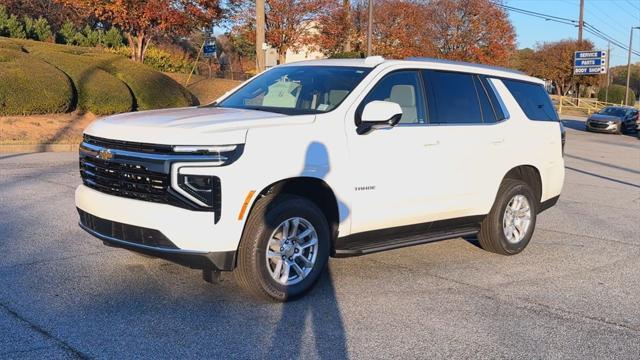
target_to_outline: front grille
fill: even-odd
[[[106,161],[90,155],[81,153],[80,160],[80,172],[84,184],[89,187],[105,193],[139,200],[163,203],[171,203],[167,189],[170,185],[170,179],[168,174],[151,171],[144,165]]]
[[[142,245],[172,249],[178,249],[178,247],[174,244],[163,234],[157,230],[121,223],[101,218],[88,213],[78,208],[81,224],[87,228],[101,235],[114,239]]]
[[[589,125],[594,128],[599,128],[604,129],[608,127],[609,125],[606,123],[596,122],[593,121],[589,122]]]

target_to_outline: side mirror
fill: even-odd
[[[361,117],[360,122],[356,130],[359,135],[365,134],[374,129],[392,127],[398,124],[402,116],[402,110],[399,104],[387,101],[373,101],[365,105]]]

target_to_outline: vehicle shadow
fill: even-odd
[[[566,127],[571,129],[580,131],[587,132],[586,127],[586,121],[567,119],[561,119],[562,124]]]

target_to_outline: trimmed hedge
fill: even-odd
[[[142,64],[130,61],[129,59],[119,57],[114,60],[104,62],[102,66],[105,70],[114,75],[126,83],[133,93],[136,101],[137,110],[147,110],[163,108],[184,107],[198,104],[197,99],[181,85],[169,77]]]
[[[76,55],[72,53],[46,50],[42,48],[33,48],[31,54],[55,66],[66,73],[73,81],[77,95],[76,104],[78,110],[91,112],[97,115],[104,115],[132,111],[134,103],[133,95],[122,81],[100,68],[103,57],[97,58],[90,53]]]
[[[0,115],[23,115],[67,112],[72,107],[73,91],[71,82],[65,74],[47,63],[17,50],[1,47],[0,52]]]
[[[19,65],[12,66],[22,72],[22,78],[11,81],[4,81],[11,78],[3,74],[10,69],[2,64],[0,71],[1,87],[13,89],[18,83],[28,87],[35,87],[45,79],[48,73],[52,76],[51,82],[60,81],[54,77],[62,75],[66,82],[66,86],[45,85],[35,93],[50,93],[67,89],[68,96],[64,110],[49,111],[45,110],[20,110],[13,105],[2,109],[2,115],[14,115],[30,113],[41,113],[67,111],[77,109],[103,115],[129,111],[190,106],[198,103],[197,99],[181,85],[165,75],[145,65],[133,62],[122,56],[97,49],[47,43],[28,40],[0,38],[0,48],[13,51],[21,56]],[[33,102],[35,107],[39,108],[38,102],[47,100],[43,98],[36,101],[29,97],[30,92],[23,92],[16,89],[11,91],[5,90],[0,100],[10,103],[24,101]],[[36,70],[24,65],[26,60],[43,64]],[[32,79],[31,75],[42,78]]]

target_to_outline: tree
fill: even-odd
[[[552,81],[558,95],[566,95],[575,83],[588,86],[594,84],[598,81],[597,76],[582,75],[573,77],[574,58],[575,51],[584,50],[591,50],[595,47],[590,41],[584,41],[580,42],[576,40],[568,39],[555,42],[548,42],[537,45],[533,53],[521,59],[521,69],[530,75]]]
[[[607,101],[611,103],[622,104],[634,104],[636,100],[636,94],[633,89],[629,89],[628,95],[627,102],[624,102],[624,98],[626,86],[615,84],[609,86],[608,95],[605,87],[601,88],[598,93],[598,100],[603,101]]]
[[[426,17],[426,24],[438,57],[448,59],[500,65],[507,65],[512,54],[515,50],[515,32],[506,12],[490,0],[435,0],[428,3]]]
[[[375,54],[393,58],[400,58],[421,56],[504,65],[508,63],[515,48],[515,33],[506,13],[492,2],[488,0],[437,0],[427,1],[405,0],[377,0],[374,9],[374,20],[372,46]],[[318,45],[323,52],[331,56],[341,51],[342,44],[348,43],[357,52],[365,52],[367,37],[368,11],[368,0],[355,0],[347,10],[343,1],[335,0],[332,11],[328,16],[321,17],[318,22]]]
[[[617,66],[610,69],[611,73],[612,83],[620,85],[626,87],[627,69],[627,65],[620,65],[622,66]],[[629,86],[636,94],[640,94],[640,62],[631,65],[631,70]]]
[[[46,19],[54,32],[60,29],[65,22],[69,21],[73,23],[77,26],[92,20],[87,18],[89,14],[76,8],[67,6],[60,0],[0,0],[7,8],[8,12],[15,15],[19,18],[27,16],[31,18],[36,19],[41,17]]]
[[[298,51],[306,44],[312,42],[317,21],[321,16],[333,8],[334,0],[265,0],[265,14],[266,42],[277,50],[280,64],[286,62],[286,54],[288,50]],[[233,0],[229,2],[232,18],[237,27],[244,27],[255,28],[255,0]]]
[[[89,10],[100,20],[109,23],[123,31],[128,40],[131,50],[131,59],[136,61],[143,62],[145,53],[150,43],[164,36],[171,35],[187,35],[195,28],[211,28],[213,21],[220,19],[222,13],[218,0],[149,0],[145,1],[131,0],[60,0],[71,6]]]

